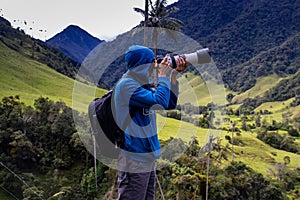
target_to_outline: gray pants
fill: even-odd
[[[155,200],[155,181],[156,177],[155,166],[155,162],[147,163],[138,162],[128,158],[124,156],[120,156],[119,160],[118,183],[118,200]],[[141,171],[141,169],[148,169],[145,171]],[[123,170],[125,169],[131,169],[129,170]],[[153,170],[147,170],[151,168]],[[136,172],[133,171],[136,170]]]

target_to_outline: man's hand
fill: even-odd
[[[166,77],[166,76],[170,70],[171,70],[170,65],[168,58],[169,57],[164,57],[164,59],[160,62],[162,63],[158,64],[158,77]]]
[[[172,84],[176,84],[177,80],[176,79],[177,74],[180,72],[184,71],[187,67],[189,64],[184,58],[180,57],[179,57],[176,62],[176,66],[175,70],[172,71],[170,78]]]
[[[187,67],[188,66],[188,62],[183,58],[179,56],[179,57],[176,61],[176,68],[175,70],[179,72],[180,72],[184,71]]]

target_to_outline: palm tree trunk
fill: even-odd
[[[96,140],[94,135],[93,134],[93,139],[94,145],[93,143],[94,149],[94,166],[95,180],[95,187],[97,192],[98,179],[97,172],[97,159],[96,155],[97,157],[96,152],[97,154],[96,147]]]
[[[234,130],[235,126],[233,122],[232,125],[232,137],[231,141],[232,145],[232,162],[234,162]]]
[[[206,180],[206,200],[208,200],[209,183],[209,174],[210,162],[211,146],[213,138],[212,134],[211,136],[210,134],[209,139],[208,153],[207,158],[207,173],[206,177],[207,175]]]
[[[148,18],[149,10],[148,12],[149,4],[149,0],[145,0],[145,15],[144,30],[144,45],[147,46],[148,40],[147,42],[148,35],[147,30],[148,22]]]

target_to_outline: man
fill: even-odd
[[[115,88],[114,100],[116,112],[116,120],[120,128],[125,126],[125,139],[118,162],[119,167],[118,176],[118,199],[123,200],[152,200],[155,196],[155,161],[160,157],[160,144],[157,133],[155,109],[173,109],[176,107],[178,92],[178,83],[176,79],[176,75],[187,67],[187,62],[182,58],[177,59],[177,67],[174,71],[170,67],[170,63],[165,57],[159,65],[154,58],[154,54],[152,50],[146,47],[136,45],[130,47],[126,53],[125,57],[128,71],[118,83]],[[155,88],[149,84],[152,71],[157,67],[158,73],[158,83]],[[130,117],[130,122],[127,121],[129,115]]]

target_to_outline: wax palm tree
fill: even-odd
[[[204,199],[208,200],[209,183],[209,175],[210,165],[210,161],[211,151],[218,149],[219,149],[219,147],[217,143],[214,143],[214,141],[219,139],[219,137],[211,135],[210,135],[207,143],[202,146],[200,150],[200,152],[207,152],[207,163],[206,186],[206,198]]]
[[[151,0],[150,0],[146,0],[146,3],[145,10],[143,10],[139,8],[134,8],[135,11],[141,14],[145,17],[145,20],[140,22],[140,23],[134,30],[134,34],[142,30],[144,30],[140,28],[154,27],[152,34],[152,41],[155,45],[155,48],[157,48],[157,42],[159,31],[159,30],[162,31],[166,32],[168,36],[172,38],[173,40],[177,40],[175,36],[174,31],[180,31],[180,26],[184,26],[183,22],[177,19],[169,17],[169,15],[178,11],[179,10],[178,8],[174,6],[167,9],[166,7],[167,5],[167,0],[156,0],[154,4]],[[150,2],[150,8],[148,12],[144,11],[146,10],[147,10],[147,5],[148,1]],[[147,35],[145,35],[145,45],[147,45],[147,38],[146,40]]]

